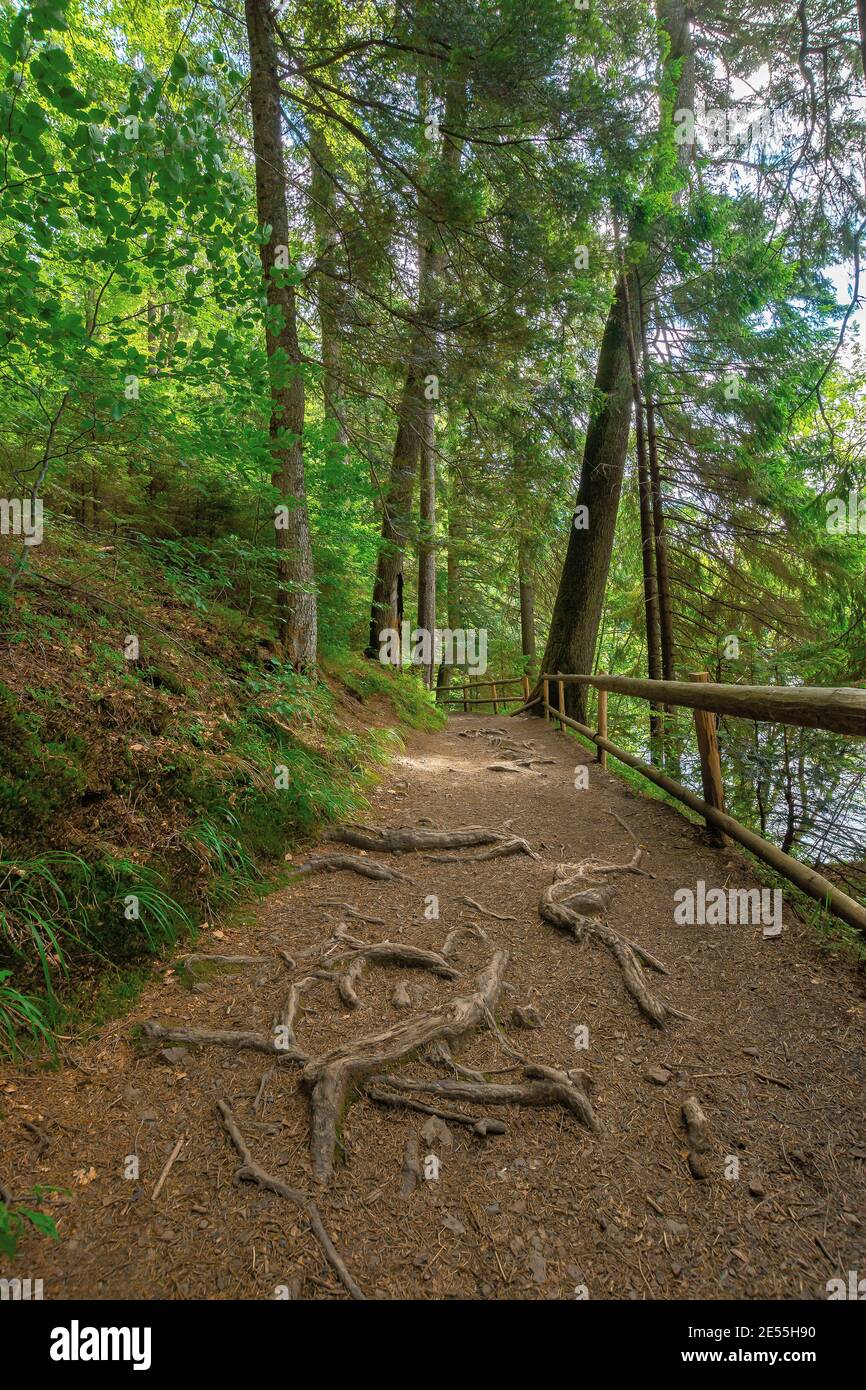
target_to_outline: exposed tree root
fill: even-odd
[[[525,853],[536,860],[540,858],[525,839],[485,827],[473,826],[444,830],[421,825],[383,829],[358,825],[350,825],[333,829],[327,837],[364,850],[382,853],[406,853],[416,851],[424,853],[424,857],[435,862],[481,862],[518,853]],[[447,849],[459,850],[477,846],[489,846],[483,852],[473,855],[451,854],[432,854],[427,851]],[[333,856],[323,856],[309,863],[319,863]]]
[[[643,1014],[658,1027],[664,1027],[668,1016],[674,1011],[657,999],[648,986],[639,957],[663,973],[667,973],[662,965],[641,948],[621,936],[599,917],[584,914],[605,911],[615,891],[605,884],[576,888],[576,879],[585,880],[588,873],[626,871],[638,866],[642,851],[638,846],[630,864],[603,866],[587,860],[577,865],[558,865],[553,882],[543,894],[539,909],[542,917],[553,925],[568,932],[580,943],[588,933],[609,949],[620,967],[625,985]]]
[[[477,854],[464,855],[452,854],[437,855],[429,854],[424,857],[431,861],[443,863],[455,863],[486,862],[501,857],[505,857],[515,854],[524,853],[537,861],[542,857],[533,850],[524,838],[513,836],[497,836],[498,841],[489,848]]]
[[[432,1066],[441,1067],[467,1079],[479,1082],[484,1082],[486,1078],[482,1072],[464,1067],[456,1062],[446,1041],[440,1039],[432,1043],[425,1051],[425,1058]]]
[[[447,1043],[442,1039],[430,1045],[425,1051],[424,1056],[430,1065],[441,1068],[457,1076],[480,1083],[485,1083],[491,1075],[503,1074],[521,1069],[517,1066],[513,1065],[497,1068],[486,1067],[483,1071],[466,1067],[457,1062],[452,1055]]]
[[[387,939],[380,942],[368,943],[359,938],[351,936],[344,930],[338,929],[333,936],[354,957],[362,954],[368,961],[401,965],[408,968],[425,968],[444,978],[455,979],[459,972],[446,958],[447,951],[453,946],[452,938],[458,929],[449,933],[440,952],[425,949],[408,944],[391,942]]]
[[[658,973],[669,976],[671,971],[665,964],[639,944],[628,938],[621,936],[622,942],[631,949],[641,962]],[[668,1012],[677,1013],[668,1005]]]
[[[296,1046],[280,1047],[280,1037],[244,1030],[199,1029],[195,1028],[164,1026],[152,1019],[143,1024],[143,1033],[151,1041],[203,1046],[222,1046],[240,1050],[255,1050],[271,1055],[278,1061],[307,1062],[308,1055]]]
[[[415,1189],[422,1176],[419,1151],[417,1139],[411,1137],[406,1139],[401,1179],[401,1196],[409,1196]]]
[[[262,1074],[256,1094],[253,1100],[251,1108],[254,1116],[257,1116],[263,1103],[265,1093],[267,1086],[272,1078],[273,1072],[269,1069]]]
[[[464,935],[471,935],[486,943],[489,939],[483,929],[474,924],[464,924],[450,929],[440,950],[442,956],[450,959],[455,952],[457,940]]]
[[[710,1149],[708,1121],[696,1097],[688,1097],[682,1106],[682,1118],[686,1128],[689,1147],[688,1162],[690,1170],[695,1178],[702,1180],[709,1176],[708,1155]]]
[[[600,1125],[584,1089],[567,1072],[534,1064],[527,1064],[524,1069],[524,1082],[511,1084],[454,1080],[418,1081],[391,1075],[373,1075],[367,1085],[377,1088],[383,1087],[406,1095],[429,1095],[484,1105],[520,1105],[538,1107],[559,1105],[573,1113],[587,1129],[595,1133],[599,1132]]]
[[[294,1022],[299,1002],[300,995],[317,983],[317,977],[310,975],[299,981],[292,982],[281,1013],[274,1022],[274,1034],[282,1033],[282,1041],[294,1048],[298,1047],[294,1029]]]
[[[474,1133],[482,1137],[492,1134],[502,1135],[508,1131],[505,1123],[488,1116],[473,1116],[449,1108],[439,1107],[390,1092],[368,1084],[365,1088],[365,1095],[372,1101],[386,1106],[407,1108],[471,1128]]]
[[[494,843],[501,838],[499,832],[478,826],[463,827],[452,830],[441,830],[424,826],[412,826],[383,829],[358,825],[346,825],[330,831],[326,838],[348,844],[367,851],[385,853],[395,853],[469,847]]]
[[[528,1064],[503,1035],[494,1017],[509,955],[498,948],[476,978],[473,990],[379,1032],[343,1043],[320,1056],[313,1056],[299,1045],[294,1028],[302,994],[324,978],[336,981],[344,1002],[354,1006],[358,1001],[354,986],[363,968],[371,961],[425,969],[450,980],[459,974],[452,960],[460,938],[467,935],[486,941],[485,931],[473,923],[449,929],[440,951],[387,941],[369,943],[338,926],[327,942],[304,955],[319,957],[309,963],[302,978],[292,979],[284,1002],[270,1031],[170,1027],[152,1020],[144,1025],[145,1036],[154,1041],[255,1050],[266,1054],[274,1062],[300,1064],[311,1107],[310,1143],[314,1180],[325,1184],[333,1174],[339,1126],[353,1087],[357,1086],[376,1104],[410,1107],[471,1128],[479,1135],[504,1132],[504,1124],[485,1115],[472,1115],[440,1105],[441,1099],[497,1104],[560,1105],[571,1110],[591,1131],[599,1127],[579,1075]],[[452,1057],[449,1045],[485,1021],[508,1052],[519,1059],[525,1080],[521,1085],[497,1086],[480,1073],[459,1067]],[[309,1198],[258,1168],[251,1158],[227,1105],[220,1103],[222,1118],[244,1164],[237,1176],[254,1180],[303,1207],[328,1258],[353,1296],[360,1296],[332,1245]],[[427,1084],[384,1075],[390,1065],[426,1048],[433,1060],[468,1078]],[[272,1070],[264,1074],[251,1107],[255,1117]],[[291,957],[285,958],[291,969],[299,969]]]
[[[488,1010],[486,1016],[489,1028],[499,1042],[505,1052],[524,1067],[529,1064],[529,1060],[512,1045],[497,1022],[492,1011]]]
[[[228,1134],[241,1160],[241,1166],[235,1174],[235,1182],[252,1181],[297,1205],[303,1212],[328,1261],[345,1289],[356,1300],[364,1301],[366,1297],[351,1275],[344,1261],[337,1251],[325,1227],[317,1207],[310,1197],[262,1169],[253,1159],[228,1105],[220,1099],[217,1106]]]
[[[359,1008],[360,1001],[355,990],[355,984],[368,963],[383,963],[399,965],[408,968],[424,968],[443,978],[455,979],[460,972],[447,960],[444,946],[441,953],[401,943],[393,943],[387,940],[369,944],[358,938],[351,936],[343,929],[338,928],[334,934],[336,953],[342,957],[334,975],[340,996],[346,1007]],[[444,945],[449,947],[456,932],[450,932]],[[328,951],[332,958],[335,952],[333,947]]]
[[[195,968],[198,964],[239,965],[256,965],[273,964],[273,958],[266,956],[234,956],[214,954],[215,955],[195,953],[184,958],[181,962],[182,968],[191,975],[198,973]]]
[[[544,757],[532,750],[522,751],[514,744],[504,747],[505,761],[495,763],[488,765],[488,770],[500,771],[535,772],[535,764],[546,765],[556,764],[556,758]]]
[[[366,958],[363,954],[355,957],[349,964],[344,972],[336,976],[336,984],[341,999],[345,1006],[351,1008],[360,1008],[360,1001],[355,990],[355,983],[360,977],[366,964]]]
[[[366,915],[351,904],[335,899],[323,899],[318,906],[326,907],[339,908],[342,915],[351,917],[369,925],[385,925],[385,919],[380,917]]]
[[[656,876],[641,868],[641,862],[644,851],[642,847],[638,846],[635,851],[631,860],[624,864],[608,863],[591,858],[579,862],[575,864],[562,864],[557,867],[560,878],[572,878],[614,873],[633,873],[652,878]]]
[[[333,1174],[338,1127],[346,1105],[350,1086],[372,1071],[404,1057],[415,1050],[440,1038],[452,1042],[476,1026],[487,1010],[496,1006],[508,957],[506,951],[498,950],[477,978],[475,990],[383,1032],[344,1043],[320,1058],[310,1059],[304,1067],[303,1078],[311,1093],[311,1146],[314,1178],[321,1183],[327,1182]]]
[[[607,946],[620,966],[626,988],[635,1000],[642,1012],[658,1027],[664,1027],[670,1012],[669,1008],[658,999],[649,988],[641,966],[632,948],[626,944],[620,936],[603,922],[593,920],[590,926],[591,934],[601,941]]]
[[[295,869],[296,875],[345,870],[351,871],[371,879],[384,881],[397,880],[410,883],[415,882],[409,876],[389,866],[375,861],[346,854],[330,853],[315,856]]]
[[[473,729],[462,730],[459,735],[460,737],[471,738],[504,739],[510,736],[505,729]]]
[[[515,916],[498,913],[483,906],[475,900],[469,897],[465,896],[460,899],[467,905],[484,915],[488,916],[499,921],[514,921],[518,920]]]

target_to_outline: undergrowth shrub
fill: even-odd
[[[86,750],[86,742],[79,736],[45,737],[45,719],[38,711],[23,711],[14,693],[0,681],[0,825],[6,838],[28,839],[45,827],[65,804],[81,795],[87,781],[80,761]]]
[[[326,652],[318,675],[297,672],[272,658],[259,665],[261,625],[232,603],[256,577],[244,550],[230,542],[217,558],[194,542],[159,541],[118,549],[112,586],[105,583],[105,558],[77,534],[67,552],[59,539],[53,561],[60,574],[107,594],[123,593],[123,602],[94,610],[71,594],[52,592],[48,612],[44,597],[0,614],[5,653],[12,658],[0,681],[0,1056],[47,1047],[70,1007],[85,1013],[107,988],[105,1007],[145,980],[150,964],[205,914],[210,919],[266,887],[268,870],[322,824],[358,818],[372,774],[401,743],[392,729],[361,727],[347,710],[346,691],[359,701],[381,700],[383,717],[430,730],[445,721],[414,671],[399,672],[345,651]],[[173,650],[164,612],[148,612],[167,595],[171,608],[184,604],[183,639]],[[143,631],[141,660],[125,660],[122,633]],[[46,651],[63,667],[41,680]]]

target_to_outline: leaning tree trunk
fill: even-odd
[[[612,549],[631,420],[632,392],[627,341],[627,315],[624,279],[620,275],[603,334],[595,378],[594,397],[601,402],[588,427],[572,527],[542,663],[544,672],[591,673],[596,643]],[[566,711],[585,721],[585,686],[565,684]]]
[[[260,252],[267,297],[266,340],[271,393],[270,450],[274,463],[272,482],[279,494],[281,504],[276,516],[278,634],[285,658],[298,669],[315,665],[317,642],[317,612],[305,485],[303,450],[305,395],[297,328],[295,291],[288,265],[289,230],[286,203],[286,178],[282,138],[278,62],[271,15],[266,0],[244,0],[250,59],[250,92],[256,180],[257,217],[260,227],[271,226],[271,233]]]
[[[574,517],[542,665],[543,672],[591,673],[611,556],[629,436],[633,398],[628,343],[628,289],[621,272],[606,323],[597,364],[594,395],[600,404],[587,429]],[[662,84],[675,75],[677,84],[674,103],[662,102],[662,136],[672,138],[674,112],[694,106],[694,67],[689,13],[682,0],[657,0],[658,19],[670,42],[663,66]],[[645,298],[651,299],[657,276],[660,253],[653,227],[634,227],[632,240],[648,243],[651,252],[637,268]],[[585,722],[587,687],[575,684],[565,685],[566,712]],[[691,156],[688,146],[680,148],[680,163],[687,163]],[[632,258],[628,247],[623,260],[628,267]]]
[[[652,496],[642,404],[638,345],[637,322],[641,315],[640,284],[634,297],[630,294],[628,344],[634,406],[636,455],[647,652],[647,672],[649,679],[662,679],[662,659],[656,560],[654,540]],[[664,724],[661,705],[654,701],[650,706],[650,760],[661,762]]]

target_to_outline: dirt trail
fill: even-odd
[[[637,795],[592,762],[587,790],[576,790],[574,770],[590,758],[578,742],[526,716],[509,719],[454,717],[446,732],[414,735],[372,798],[371,826],[485,826],[526,837],[534,852],[478,862],[442,862],[417,853],[372,855],[346,845],[318,847],[380,861],[413,879],[376,882],[346,871],[302,877],[216,936],[204,932],[200,953],[263,957],[259,963],[201,970],[192,991],[178,967],[148,988],[132,1016],[67,1049],[67,1064],[58,1073],[5,1072],[0,1177],[17,1196],[37,1183],[68,1188],[50,1206],[63,1237],[59,1246],[28,1237],[14,1273],[44,1280],[45,1298],[249,1298],[346,1296],[300,1208],[256,1184],[233,1181],[240,1162],[217,1106],[226,1102],[256,1164],[283,1182],[312,1195],[336,1247],[366,1297],[423,1298],[646,1298],[824,1298],[827,1280],[864,1266],[863,988],[849,960],[819,951],[812,932],[786,909],[783,935],[765,940],[760,926],[675,926],[673,892],[683,886],[752,887],[751,870],[735,849],[716,850],[672,808]],[[351,1009],[324,978],[298,996],[294,1028],[299,1046],[317,1057],[342,1043],[399,1025],[469,992],[497,949],[509,952],[493,1032],[484,1017],[452,1051],[459,1067],[512,1086],[524,1078],[509,1046],[535,1063],[568,1073],[600,1122],[597,1135],[568,1107],[482,1106],[417,1094],[415,1100],[501,1121],[507,1132],[483,1135],[451,1120],[440,1138],[421,1138],[428,1115],[355,1095],[340,1130],[341,1159],[329,1184],[315,1184],[310,1159],[310,1105],[295,1065],[235,1047],[181,1047],[164,1055],[132,1043],[135,1023],[268,1033],[284,1007],[291,976],[278,953],[314,951],[342,925],[367,943],[389,940],[439,952],[451,928],[475,923],[486,936],[460,936],[442,973],[374,961],[352,981],[360,1004]],[[635,852],[629,831],[644,848],[643,873],[609,874],[608,925],[666,965],[670,973],[642,972],[656,999],[680,1013],[658,1029],[640,1012],[610,946],[588,933],[580,943],[541,918],[538,905],[558,866],[593,858],[626,865]],[[708,1122],[709,1148],[690,1162],[681,1105],[695,1096]],[[433,1083],[456,1074],[424,1051],[381,1070]],[[401,1196],[407,1140],[415,1138],[420,1160],[436,1154],[440,1174]],[[539,760],[523,771],[492,770],[516,752],[496,742],[495,730]],[[512,1010],[532,1006],[540,1027],[516,1027]],[[138,1155],[139,1179],[123,1177],[129,1155]],[[431,894],[439,898],[439,920],[425,916]],[[392,1002],[400,985],[408,989],[409,1007]],[[384,921],[365,923],[333,902]],[[156,1198],[157,1180],[178,1150]]]

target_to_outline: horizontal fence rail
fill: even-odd
[[[504,705],[520,699],[524,701],[529,698],[529,678],[525,676],[486,681],[476,680],[451,682],[449,686],[436,692],[437,703],[444,706],[459,705],[465,710],[471,705],[492,705],[494,715],[498,714],[500,704]],[[520,686],[521,695],[508,695],[502,693],[503,689],[510,686]],[[482,696],[465,693],[480,690],[485,688],[491,688],[491,696]],[[450,694],[453,690],[462,691],[459,695]]]
[[[707,673],[694,673],[688,682],[642,680],[604,675],[592,676],[546,673],[540,677],[541,693],[530,699],[515,714],[542,702],[545,720],[555,719],[563,729],[570,728],[597,745],[599,763],[605,767],[608,754],[643,775],[648,780],[703,817],[718,844],[728,835],[842,920],[866,936],[866,908],[815,870],[801,863],[726,813],[714,714],[727,714],[742,718],[816,728],[855,735],[866,735],[866,691],[850,688],[735,686],[709,682]],[[693,709],[703,784],[703,798],[608,739],[607,692],[619,693],[655,703]],[[598,689],[598,730],[565,715],[565,684],[581,683]],[[550,703],[550,683],[557,685],[557,705]]]
[[[564,675],[545,673],[544,679],[588,685],[597,689],[639,698],[658,704],[680,706],[765,722],[776,722],[793,726],[817,728],[866,738],[866,691],[854,687],[760,686],[721,684],[705,680],[701,683],[641,679],[606,675]]]

